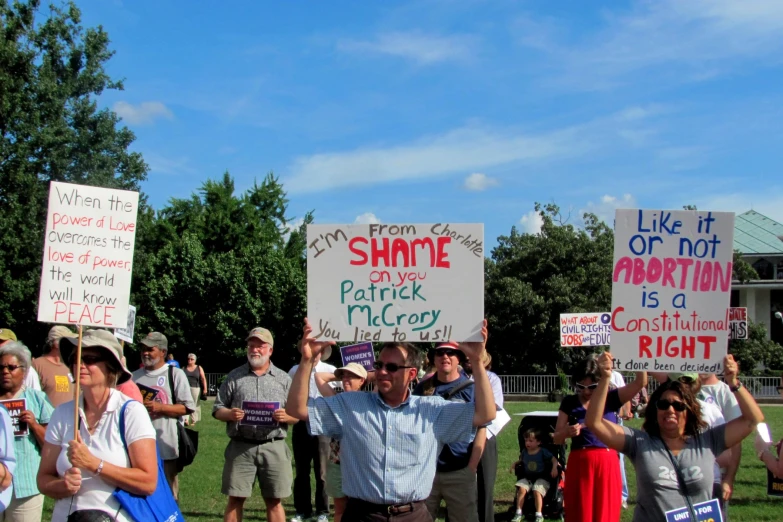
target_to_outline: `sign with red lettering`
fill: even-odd
[[[641,371],[719,373],[722,369],[722,360],[726,353],[730,330],[729,306],[732,276],[734,213],[723,212],[624,209],[616,211],[611,320],[612,350],[617,370]]]
[[[308,315],[317,338],[345,342],[384,341],[419,342],[453,340],[458,341],[479,341],[484,312],[484,252],[482,224],[439,223],[431,224],[307,225]]]
[[[570,313],[560,315],[560,341],[561,347],[582,347],[605,346],[610,345],[611,325],[611,315],[608,313]]]
[[[39,297],[38,320],[42,322],[76,324],[87,326],[126,328],[127,324],[138,202],[138,192],[54,182],[50,182],[50,188],[43,261]]]

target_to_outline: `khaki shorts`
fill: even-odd
[[[225,460],[222,479],[222,493],[229,496],[246,498],[251,497],[253,486],[257,476],[262,497],[279,499],[290,497],[293,478],[291,459],[291,453],[285,440],[274,441],[264,444],[256,444],[231,440],[226,448],[224,455]]]
[[[550,483],[545,479],[537,479],[532,486],[532,491],[540,493],[542,497],[545,497],[550,487]],[[526,491],[526,492],[531,490],[531,484],[529,480],[523,478],[517,481],[515,486]]]

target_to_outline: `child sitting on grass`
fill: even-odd
[[[547,450],[541,447],[541,431],[532,427],[524,433],[526,451],[520,455],[520,460],[511,465],[510,472],[514,473],[518,469],[516,486],[517,490],[516,501],[516,513],[511,522],[520,522],[522,518],[522,509],[527,491],[533,490],[536,511],[535,516],[535,522],[544,521],[542,513],[543,501],[550,486],[549,475],[553,478],[557,477],[557,459]]]

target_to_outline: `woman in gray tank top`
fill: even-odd
[[[207,385],[205,375],[201,366],[196,364],[196,355],[192,353],[188,354],[187,365],[183,370],[187,377],[193,400],[196,406],[195,410],[186,420],[186,425],[193,425],[200,420],[201,415],[200,400],[202,394],[206,398],[207,390]]]
[[[753,431],[756,425],[763,421],[763,414],[751,395],[737,379],[738,365],[730,354],[724,360],[724,379],[738,400],[742,416],[728,423],[709,429],[702,420],[700,407],[690,387],[677,380],[664,383],[651,396],[646,410],[643,431],[617,425],[602,418],[603,406],[607,396],[613,363],[613,358],[608,351],[599,356],[600,380],[586,415],[586,426],[607,446],[625,454],[634,465],[639,494],[633,518],[633,522],[659,522],[666,519],[666,512],[679,510],[692,511],[699,510],[699,505],[712,501],[714,460],[726,449],[738,444]],[[704,505],[702,509],[719,509],[718,505]]]

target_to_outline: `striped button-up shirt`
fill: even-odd
[[[345,496],[379,504],[397,504],[423,500],[429,496],[436,470],[436,459],[444,444],[470,439],[475,408],[473,403],[451,403],[440,397],[423,397],[411,396],[396,409],[387,405],[377,393],[355,392],[338,394],[334,397],[309,399],[308,408],[311,434],[330,436],[341,440],[340,462]]]
[[[270,363],[268,370],[263,375],[256,375],[247,363],[231,371],[219,389],[213,408],[213,416],[220,408],[242,408],[242,401],[280,402],[280,408],[285,408],[287,398],[291,383],[291,379],[287,373]],[[261,441],[272,438],[286,438],[288,425],[284,423],[274,427],[246,425],[242,425],[238,422],[228,422],[226,429],[227,435],[231,438],[240,438],[250,440]]]

